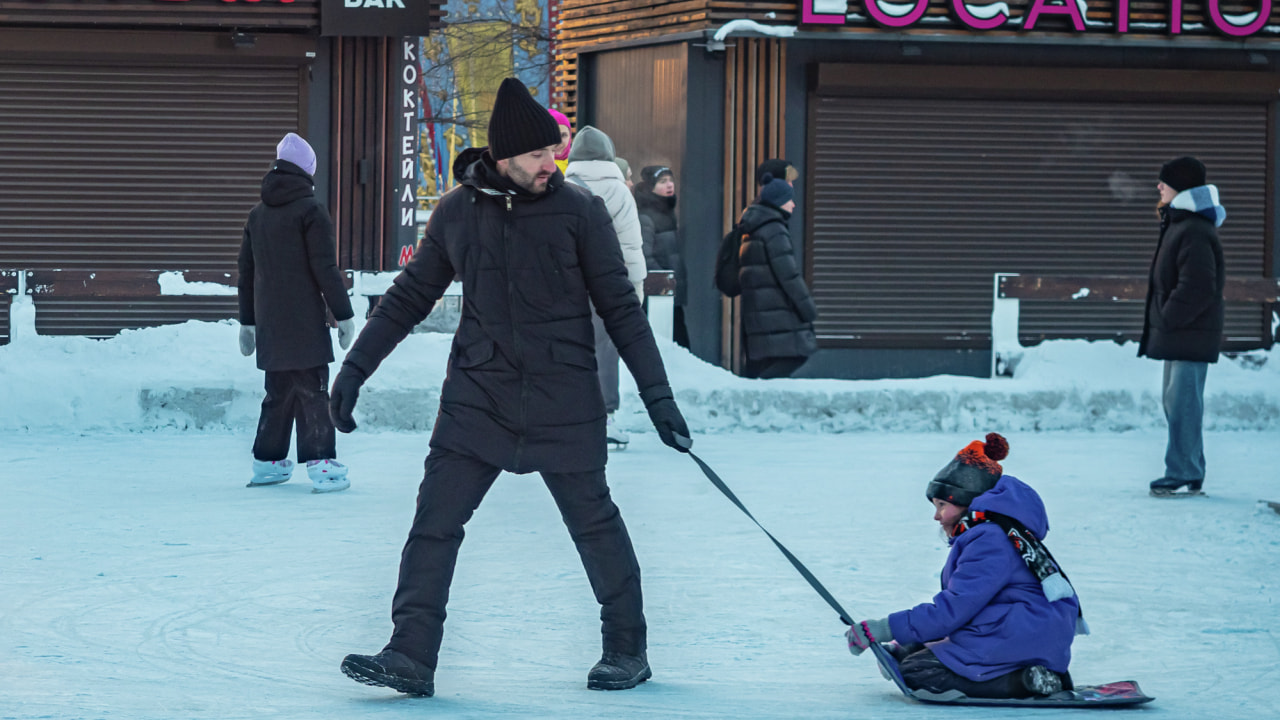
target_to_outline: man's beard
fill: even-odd
[[[539,179],[537,174],[533,174],[527,173],[513,162],[507,165],[507,177],[516,185],[532,193],[537,194],[544,192],[547,188],[547,183],[549,176]]]

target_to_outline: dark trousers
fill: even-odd
[[[972,698],[1026,698],[1033,694],[1024,687],[1021,678],[1021,670],[1016,671],[984,681],[974,681],[957,674],[940,661],[930,649],[923,649],[910,654],[900,661],[900,671],[907,686],[913,690],[922,689],[938,694],[949,690],[957,690]],[[1063,687],[1070,688],[1069,678],[1064,678]]]
[[[772,357],[755,360],[747,359],[742,368],[742,377],[751,378],[767,379],[788,377],[807,361],[807,357]]]
[[[394,628],[388,647],[436,668],[449,592],[465,526],[501,470],[473,457],[433,447],[426,460],[425,476],[420,487],[414,521],[402,555],[398,585],[393,599],[392,616]],[[578,473],[542,473],[543,480],[551,493],[576,546],[601,611],[603,650],[635,655],[646,650],[646,626],[643,614],[639,565],[619,510],[611,499],[603,470]]]
[[[278,461],[287,457],[294,424],[297,428],[297,461],[301,464],[311,460],[336,458],[335,429],[328,413],[328,366],[320,366],[301,370],[279,371],[265,371],[265,392],[253,452],[254,458],[263,461]]]
[[[688,349],[690,346],[690,337],[686,322],[684,308],[683,306],[675,306],[673,313],[673,341],[681,347]]]
[[[619,364],[620,358],[618,350],[607,333],[602,320],[593,310],[592,315],[595,344],[595,350],[598,369],[598,377],[604,399],[606,413],[616,412],[620,406],[619,375]]]

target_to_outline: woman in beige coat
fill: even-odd
[[[573,141],[565,173],[566,181],[583,187],[603,200],[611,216],[628,275],[640,302],[644,300],[643,285],[647,272],[643,251],[641,229],[634,198],[615,159],[614,144],[605,133],[591,126],[584,126]],[[630,438],[616,424],[614,415],[620,404],[618,381],[619,356],[598,316],[594,316],[598,371],[608,416],[607,427],[610,446],[624,447]]]

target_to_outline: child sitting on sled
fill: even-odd
[[[988,433],[985,442],[974,441],[958,453],[927,486],[926,497],[935,505],[934,519],[942,525],[951,548],[942,572],[942,590],[928,603],[853,625],[846,634],[850,651],[857,656],[875,643],[882,643],[899,660],[902,676],[909,689],[939,693],[955,689],[972,698],[1024,698],[1049,695],[1072,687],[1068,671],[1071,644],[1076,631],[1087,632],[1074,590],[1042,543],[1049,526],[1042,500],[1030,486],[1004,472],[998,462],[1008,455],[1008,442],[997,433]]]

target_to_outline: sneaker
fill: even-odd
[[[1062,676],[1041,665],[1033,665],[1024,669],[1021,674],[1021,681],[1026,690],[1036,696],[1050,696],[1063,690]]]
[[[599,690],[615,690],[630,689],[653,676],[645,653],[636,656],[606,651],[599,662],[593,666],[588,675],[588,688]]]
[[[347,476],[348,470],[346,466],[332,459],[322,459],[307,461],[307,471],[313,485],[313,493],[324,493],[340,491],[348,488],[350,484]]]
[[[355,681],[372,686],[387,687],[402,693],[430,697],[434,695],[434,669],[399,652],[388,648],[373,656],[350,654],[345,657],[341,664],[342,672]]]
[[[1166,497],[1176,495],[1199,495],[1203,494],[1201,490],[1203,483],[1203,479],[1197,479],[1191,480],[1163,477],[1150,482],[1150,494],[1159,497]],[[1188,489],[1184,492],[1179,492],[1184,486]]]
[[[255,458],[253,462],[253,478],[248,482],[247,487],[266,486],[283,483],[289,480],[296,464],[292,460],[286,459],[274,461],[262,461]]]
[[[618,448],[625,447],[629,442],[629,435],[620,428],[616,423],[614,413],[607,414],[606,431],[606,439],[609,444]]]

